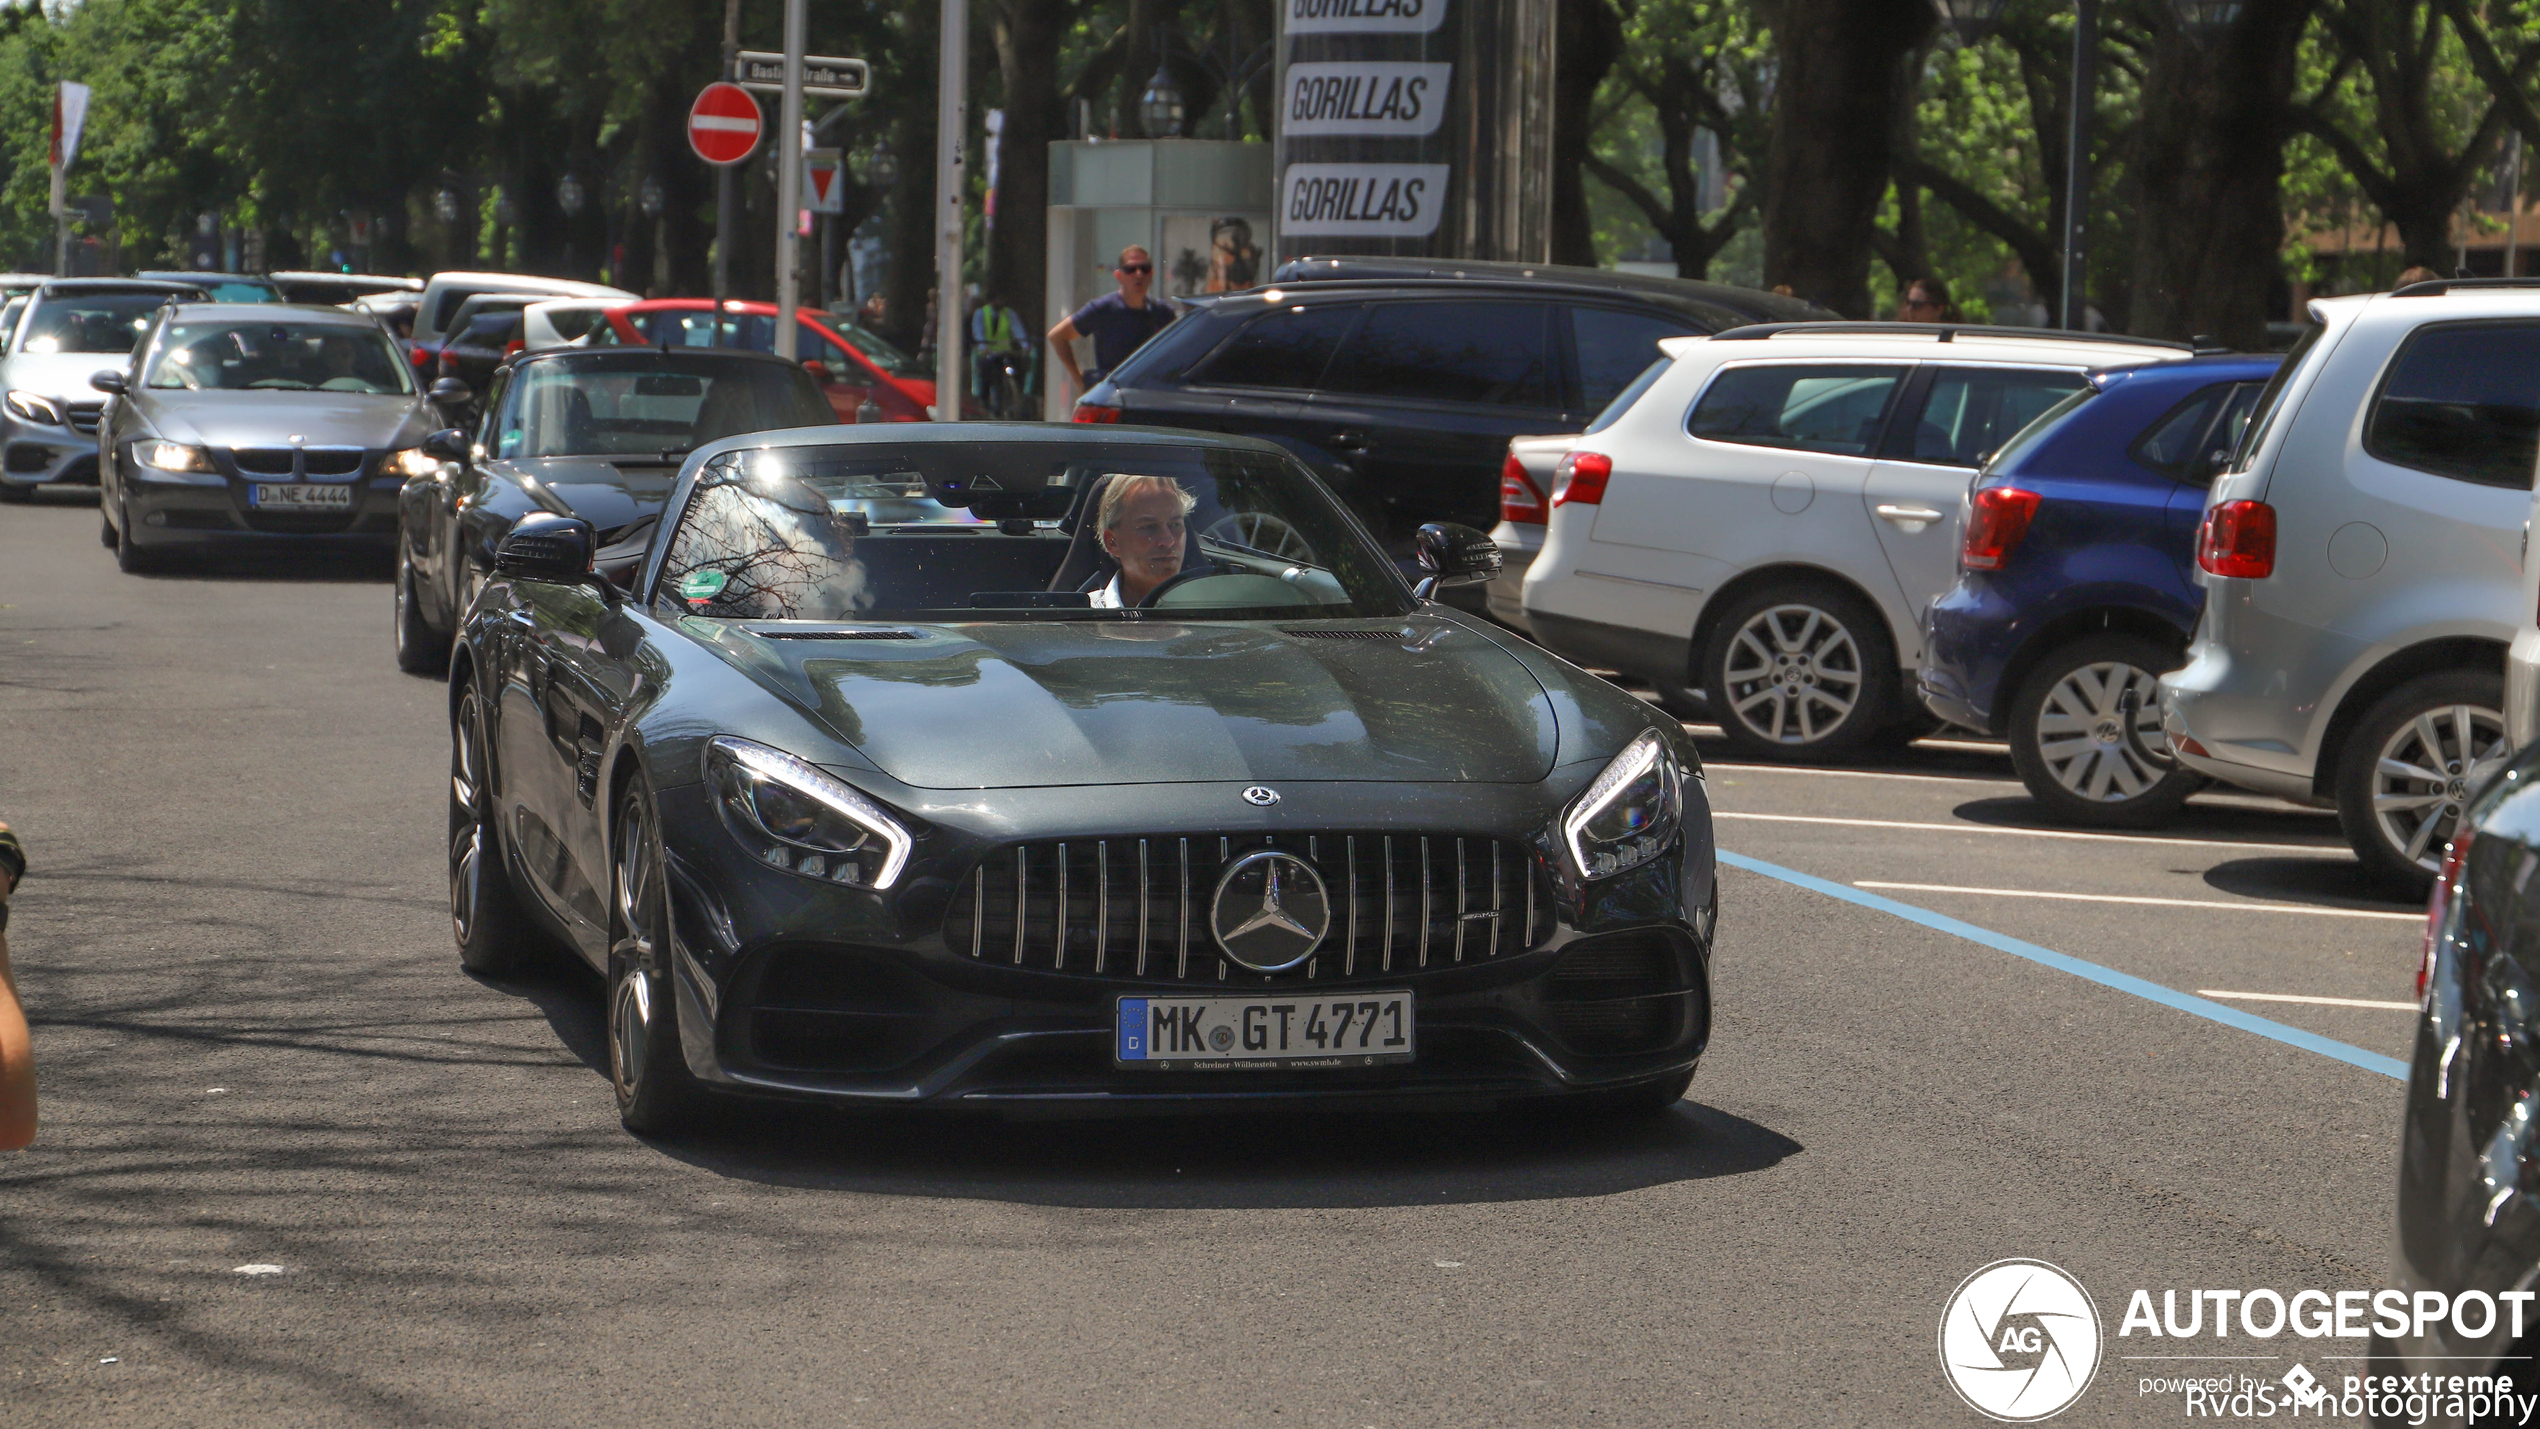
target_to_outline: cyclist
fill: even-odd
[[[1028,340],[1021,315],[993,292],[970,316],[969,338],[974,357],[974,390],[991,413],[1008,418],[1022,416],[1024,380],[1027,374]]]

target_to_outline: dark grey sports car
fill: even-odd
[[[626,539],[642,542],[691,449],[740,433],[836,422],[831,407],[806,371],[770,354],[698,349],[563,348],[517,357],[494,373],[476,433],[449,428],[426,439],[431,461],[406,479],[399,497],[394,648],[399,667],[415,673],[443,673],[457,621],[493,566],[495,545],[522,515],[545,512],[589,519],[603,545]]]
[[[405,358],[369,317],[336,309],[241,303],[188,303],[162,308],[135,346],[128,366],[89,379],[112,396],[97,439],[102,459],[102,537],[126,570],[143,569],[171,551],[286,546],[356,546],[385,551],[395,533],[395,493],[407,476],[437,465],[419,449],[433,422]]]
[[[779,433],[715,444],[690,458],[641,557],[595,566],[592,522],[542,513],[515,525],[453,651],[450,867],[455,934],[468,967],[492,973],[557,940],[607,974],[610,1070],[625,1122],[641,1131],[680,1125],[722,1092],[983,1108],[1578,1098],[1657,1109],[1681,1098],[1708,1038],[1715,895],[1710,821],[1697,757],[1675,721],[1510,635],[1425,598],[1436,584],[1486,579],[1498,565],[1489,540],[1461,527],[1423,528],[1424,589],[1414,592],[1346,510],[1296,460],[1266,442],[1137,429],[906,425]]]

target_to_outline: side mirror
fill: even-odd
[[[884,419],[884,412],[880,405],[869,396],[857,405],[854,422],[859,425],[879,422]]]
[[[1461,524],[1432,522],[1420,526],[1414,536],[1415,557],[1427,576],[1414,591],[1422,599],[1429,599],[1441,587],[1485,582],[1499,575],[1504,557],[1494,541],[1486,534]]]
[[[2208,483],[2228,466],[2232,453],[2232,448],[2215,448],[2203,456],[2193,467],[2190,474],[2195,480]]]
[[[465,462],[471,453],[467,432],[457,426],[431,432],[421,442],[421,449],[431,456],[447,461]]]
[[[496,577],[564,584],[582,584],[591,578],[597,536],[590,521],[541,511],[521,518],[498,543],[495,559]]]
[[[428,390],[429,399],[437,405],[444,407],[463,407],[473,400],[472,389],[462,380],[452,377],[436,380]]]
[[[802,360],[801,366],[814,381],[826,385],[834,380],[825,361],[815,358]]]
[[[107,369],[93,373],[88,380],[91,387],[99,391],[120,396],[127,392],[126,376],[121,370]]]

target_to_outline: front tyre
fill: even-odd
[[[621,793],[612,850],[611,953],[609,963],[607,1021],[609,1070],[622,1122],[632,1132],[652,1135],[673,1134],[692,1127],[704,1110],[708,1094],[687,1067],[681,1045],[675,996],[667,969],[670,945],[666,876],[654,802],[647,780],[639,773]]]
[[[2367,871],[2416,900],[2426,897],[2468,798],[2514,753],[2502,725],[2502,677],[2495,672],[2454,670],[2423,675],[2400,686],[2375,703],[2349,735],[2339,754],[2335,782],[2341,827]]]
[[[1881,617],[1862,600],[1829,586],[1794,582],[1763,587],[1736,600],[1721,616],[1704,659],[1709,711],[1732,743],[1749,756],[1798,761],[1847,756],[1888,726],[1897,676],[1895,658]]]
[[[401,548],[394,587],[393,646],[397,668],[409,674],[443,676],[448,672],[451,640],[449,634],[434,629],[421,613],[414,589],[414,573],[410,562]]]
[[[2007,731],[2012,760],[2023,783],[2048,816],[2063,822],[2110,827],[2149,828],[2170,821],[2202,781],[2171,757],[2159,710],[2158,672],[2179,665],[2172,651],[2142,636],[2112,633],[2093,636],[2051,652],[2029,675],[2014,698]]]
[[[476,691],[464,690],[453,723],[450,795],[448,873],[454,934],[463,966],[479,976],[504,976],[522,971],[543,949],[542,940],[521,908],[503,859],[497,815],[489,777],[487,726]]]

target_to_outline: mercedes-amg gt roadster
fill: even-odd
[[[690,1126],[725,1094],[1016,1111],[1515,1101],[1551,1097],[1617,1108],[1667,1108],[1683,1097],[1710,1031],[1715,856],[1699,758],[1675,720],[1502,630],[1429,599],[1439,585],[1488,580],[1499,560],[1488,538],[1456,525],[1421,528],[1417,589],[1312,474],[1272,444],[1179,432],[962,424],[800,429],[729,438],[690,455],[649,538],[599,550],[589,522],[555,513],[520,520],[459,629],[451,670],[450,876],[455,934],[467,968],[498,974],[560,941],[606,975],[608,1065],[625,1123],[647,1133]]]

